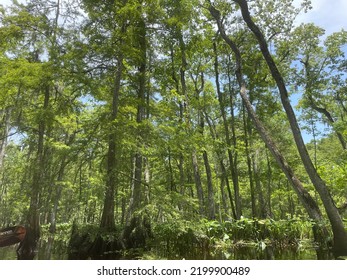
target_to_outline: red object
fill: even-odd
[[[14,245],[14,244],[22,242],[24,239],[26,234],[26,230],[24,226],[12,226],[14,227],[3,228],[5,229],[0,229],[0,247],[4,247]]]

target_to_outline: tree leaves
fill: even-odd
[[[69,10],[64,4],[59,11],[56,1],[47,2],[37,0],[1,10],[0,41],[0,120],[10,108],[10,130],[19,132],[20,137],[10,138],[0,178],[0,223],[23,219],[30,206],[27,195],[32,194],[34,173],[40,195],[39,208],[43,223],[48,224],[53,205],[58,205],[57,220],[65,228],[75,219],[80,223],[99,224],[106,193],[105,188],[111,178],[116,185],[113,197],[115,204],[114,219],[119,225],[124,225],[134,184],[140,184],[144,201],[137,213],[147,213],[151,218],[159,236],[179,234],[188,238],[206,236],[200,226],[207,225],[209,232],[221,230],[221,223],[205,220],[189,229],[188,224],[200,219],[200,207],[208,209],[207,201],[199,206],[193,168],[199,169],[202,191],[206,198],[209,193],[208,184],[212,183],[217,219],[225,220],[232,216],[232,204],[235,194],[226,188],[232,186],[233,168],[237,166],[244,216],[252,216],[251,201],[261,208],[260,195],[266,196],[266,205],[275,219],[303,213],[287,187],[284,177],[272,159],[268,157],[264,144],[255,130],[238,95],[239,90],[235,75],[235,57],[221,40],[203,1],[144,0],[114,1],[82,1],[81,10]],[[293,1],[267,1],[249,1],[253,19],[265,33],[274,59],[289,86],[302,95],[298,103],[307,131],[312,132],[323,119],[336,132],[347,138],[345,121],[347,104],[345,73],[347,63],[344,55],[347,36],[345,30],[326,36],[323,29],[312,24],[303,24],[293,29],[293,22],[300,9],[309,8],[309,0],[300,7],[293,6]],[[226,35],[234,40],[241,53],[244,77],[249,85],[249,96],[256,111],[303,180],[308,180],[294,148],[286,118],[281,108],[275,85],[255,39],[240,20],[238,6],[232,1],[212,1],[226,27]],[[325,140],[321,133],[322,140],[316,143],[318,168],[325,179],[331,180],[334,195],[340,203],[345,195],[343,184],[346,177],[341,149],[332,134]],[[136,174],[136,158],[142,159],[141,174]],[[220,239],[227,244],[233,237],[228,233],[223,233]],[[207,157],[212,177],[203,169]],[[337,177],[331,178],[329,171],[334,164]],[[108,155],[113,148],[116,153],[109,159]],[[1,136],[6,125],[0,123]],[[324,110],[330,114],[333,122],[324,114]],[[258,184],[256,191],[252,185],[256,179]],[[309,144],[310,153],[314,153],[313,145]],[[176,226],[178,231],[172,231],[169,226]],[[78,13],[82,18],[71,20]],[[117,163],[108,169],[111,160]],[[217,93],[217,74],[220,88]],[[61,187],[61,195],[56,194]],[[192,236],[190,230],[197,231]]]

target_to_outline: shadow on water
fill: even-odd
[[[261,246],[241,246],[236,248],[228,250],[217,250],[212,259],[240,260],[318,260],[316,259],[325,260],[329,260],[334,258],[329,251],[324,251],[318,248],[312,247],[314,246],[304,248],[293,246],[283,248],[279,248],[272,246],[266,246],[265,248],[261,248]]]
[[[172,247],[170,251],[166,250],[165,246],[158,246],[149,252],[143,252],[143,259],[162,259],[177,260],[181,259],[194,260],[318,260],[330,260],[334,259],[331,253],[314,246],[313,244],[306,244],[303,246],[295,246],[297,245],[282,247],[267,245],[263,243],[255,244],[236,244],[230,248],[222,248],[214,246],[194,246],[186,250],[174,250],[177,249]],[[0,260],[16,260],[16,245],[4,248],[0,248]],[[67,259],[65,258],[56,258],[56,256],[52,256],[52,259]]]
[[[152,257],[157,256],[164,259],[212,260],[333,260],[334,258],[332,254],[329,250],[322,249],[309,242],[303,245],[302,244],[298,245],[282,246],[266,245],[262,242],[258,243],[242,243],[234,244],[228,247],[208,246],[194,246],[184,251],[180,250],[176,251],[175,248],[170,251],[165,251],[161,248],[156,248]]]

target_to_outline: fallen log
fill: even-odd
[[[24,226],[18,225],[19,226],[15,226],[4,228],[5,229],[0,229],[0,247],[5,247],[10,246],[23,241],[25,237],[26,233],[26,230]]]

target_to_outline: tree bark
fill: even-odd
[[[8,142],[8,138],[10,127],[10,120],[11,110],[10,108],[6,108],[3,112],[0,112],[2,119],[0,127],[0,171],[3,164],[3,162],[5,155],[6,147]]]
[[[291,183],[294,189],[306,210],[310,218],[317,222],[317,225],[323,221],[322,215],[318,206],[314,200],[296,176],[284,157],[277,147],[277,146],[260,120],[254,110],[248,98],[246,86],[243,76],[241,54],[237,46],[226,34],[221,21],[220,13],[214,6],[210,5],[209,10],[211,14],[215,19],[222,37],[232,50],[235,56],[236,66],[235,74],[240,88],[240,94],[245,106],[257,130],[267,147],[271,152],[280,168],[281,168],[283,172]],[[316,225],[313,229],[315,236],[315,240],[320,242],[321,237]],[[325,234],[327,232],[323,229]]]
[[[237,218],[240,219],[242,215],[242,206],[240,192],[239,182],[238,159],[237,144],[235,123],[234,104],[234,100],[232,83],[231,74],[230,63],[228,63],[228,69],[227,74],[228,78],[229,96],[230,107],[231,121],[231,137],[232,143],[234,150],[228,149],[229,159],[232,166],[231,172],[232,172],[235,199],[235,203]]]
[[[233,216],[234,219],[238,219],[237,216],[235,207],[232,193],[230,185],[229,180],[225,166],[222,159],[221,161],[220,159],[220,163],[222,171],[222,176],[224,177],[226,185],[229,198],[230,204],[231,209]]]
[[[251,198],[251,202],[252,216],[253,218],[258,216],[256,206],[255,190],[254,186],[254,182],[253,178],[254,178],[252,170],[252,161],[250,151],[250,146],[252,145],[252,141],[248,141],[251,136],[251,132],[252,132],[249,122],[250,122],[249,116],[248,115],[246,119],[245,106],[244,104],[242,105],[243,119],[244,135],[245,147],[245,151],[247,159],[247,168],[249,180]]]
[[[234,153],[231,149],[232,145],[236,150],[236,143],[234,119],[234,113],[232,93],[229,93],[230,97],[231,121],[232,133],[232,137],[230,135],[229,125],[227,119],[224,103],[223,96],[220,88],[219,67],[217,50],[217,46],[215,42],[213,44],[214,54],[214,58],[215,62],[214,63],[215,77],[216,87],[219,104],[221,114],[224,128],[226,143],[228,147],[227,151],[228,155],[231,174],[234,189],[235,207],[236,215],[236,219],[240,219],[242,214],[241,203],[241,199],[239,189],[239,184],[237,162],[237,156],[236,152]],[[232,139],[233,137],[233,144],[231,139]]]
[[[184,162],[184,157],[182,152],[180,152],[178,161],[179,175],[180,181],[179,179],[180,189],[180,193],[183,194],[185,193],[185,181]],[[179,93],[180,91],[179,86],[179,82],[176,76],[174,65],[174,51],[172,45],[170,47],[171,64],[172,66],[172,71],[171,75],[175,85],[176,92]],[[179,123],[182,124],[183,120],[183,105],[181,101],[180,100],[179,107]]]
[[[267,217],[267,213],[265,203],[263,192],[263,190],[260,177],[261,171],[258,162],[259,164],[259,150],[257,149],[254,154],[251,158],[251,160],[253,168],[255,185],[255,192],[256,190],[258,196],[259,208],[257,212],[259,217],[263,219]]]
[[[48,85],[44,88],[44,100],[42,108],[42,114],[39,121],[38,126],[38,140],[37,147],[36,156],[35,160],[33,164],[33,175],[32,179],[30,205],[27,220],[28,220],[27,233],[25,238],[20,248],[17,252],[17,258],[20,260],[30,260],[34,259],[37,253],[38,248],[38,244],[40,237],[40,215],[39,211],[40,205],[39,196],[42,189],[42,185],[44,173],[45,165],[44,141],[46,130],[46,124],[45,113],[47,113],[49,108],[50,94],[50,89]]]
[[[197,157],[196,152],[194,149],[192,152],[192,160],[194,176],[195,186],[196,184],[197,195],[199,202],[199,213],[200,215],[204,215],[205,211],[204,210],[204,195],[201,180],[200,170]]]
[[[147,64],[147,28],[145,20],[142,13],[139,19],[138,17],[135,27],[138,32],[136,35],[136,42],[138,45],[139,54],[137,62],[137,67],[138,71],[137,76],[137,116],[136,121],[140,128],[137,139],[137,151],[136,151],[133,159],[134,165],[133,177],[131,189],[131,196],[126,219],[126,223],[121,235],[121,240],[125,249],[146,248],[148,239],[151,235],[151,222],[146,212],[139,213],[143,206],[146,202],[144,185],[148,186],[143,179],[143,171],[145,171],[145,181],[146,179],[146,169],[144,168],[145,160],[141,150],[144,148],[143,137],[144,132],[142,129],[141,124],[149,114],[146,114],[146,90],[147,80],[146,73],[148,65]]]
[[[202,154],[204,163],[207,180],[207,192],[208,196],[207,209],[207,214],[208,218],[212,220],[215,219],[216,214],[215,213],[214,189],[213,185],[212,174],[210,165],[207,152],[206,150],[203,150]],[[202,72],[197,75],[197,78],[199,75],[201,82],[199,87],[198,84],[198,78],[194,79],[193,74],[192,77],[195,89],[196,96],[194,97],[198,100],[200,99],[200,95],[202,91],[203,93],[205,83],[204,79],[204,75],[203,72]],[[199,107],[198,112],[198,117],[200,126],[199,129],[202,139],[204,136],[205,122],[205,114]],[[206,116],[207,119],[209,117],[207,116]],[[203,193],[199,195],[203,195]]]
[[[240,6],[243,19],[249,28],[253,33],[258,41],[261,51],[279,90],[282,103],[288,118],[297,148],[306,171],[310,178],[322,201],[333,231],[334,239],[333,251],[335,256],[347,255],[347,232],[344,227],[342,219],[326,185],[315,169],[303,140],[301,132],[293,109],[290,103],[285,83],[283,77],[277,67],[277,66],[270,53],[265,39],[263,34],[257,25],[253,21],[250,15],[247,2],[246,0],[233,0]]]
[[[50,223],[48,239],[47,244],[45,250],[45,258],[46,260],[50,260],[56,232],[57,216],[59,204],[63,187],[63,180],[65,171],[66,163],[66,157],[64,157],[61,162],[60,167],[58,173],[57,183],[55,185],[55,195],[53,201],[53,207],[50,218]]]
[[[106,185],[103,210],[102,213],[100,227],[111,231],[115,229],[115,199],[117,179],[116,171],[117,169],[117,133],[113,128],[109,134],[107,160]],[[121,53],[117,59],[117,69],[115,77],[113,93],[112,94],[112,111],[110,117],[110,122],[111,124],[117,119],[119,103],[119,97],[121,88],[121,84],[123,67],[123,56]],[[125,32],[124,28],[122,32]]]
[[[223,156],[221,151],[218,150],[218,147],[216,150],[217,157],[221,170],[221,188],[223,188],[225,182],[227,189],[230,205],[232,216],[235,219],[237,219],[236,210],[234,204],[233,197],[229,181],[227,170],[223,161],[224,156]],[[215,141],[218,139],[218,135],[207,115],[206,114],[206,118],[212,137]],[[224,189],[222,192],[224,193]],[[223,199],[223,203],[224,205],[224,201]]]
[[[271,195],[272,191],[271,187],[272,183],[272,170],[270,160],[268,155],[268,151],[266,150],[267,168],[267,197],[266,201],[267,207],[268,212],[267,215],[272,218],[272,210]]]
[[[136,123],[141,124],[146,117],[145,105],[146,103],[146,80],[147,58],[146,26],[145,22],[143,18],[140,18],[138,24],[138,28],[137,41],[140,53],[138,64],[138,85],[137,94],[138,92],[137,101],[137,114]],[[141,205],[143,201],[143,192],[144,194],[142,177],[143,171],[143,165],[144,161],[143,157],[141,153],[141,149],[143,145],[142,134],[143,133],[139,132],[139,136],[137,140],[137,145],[138,149],[135,154],[134,159],[134,178],[132,182],[132,189],[127,221],[127,225],[131,224],[131,219],[133,219],[135,211],[139,210]]]
[[[212,220],[216,218],[215,209],[214,195],[214,191],[212,179],[212,174],[208,158],[207,152],[205,151],[203,151],[203,156],[205,167],[207,179],[208,199],[208,218]]]
[[[183,37],[182,30],[179,29],[177,32],[180,50],[181,52],[181,58],[180,77],[182,94],[185,98],[185,102],[183,108],[186,114],[186,121],[188,125],[188,128],[190,128],[190,114],[189,99],[188,95],[185,75],[187,66],[188,65],[186,57],[186,46]],[[198,198],[199,202],[199,214],[204,216],[204,196],[202,187],[200,170],[197,155],[195,148],[193,148],[191,154],[193,169],[195,184]]]

